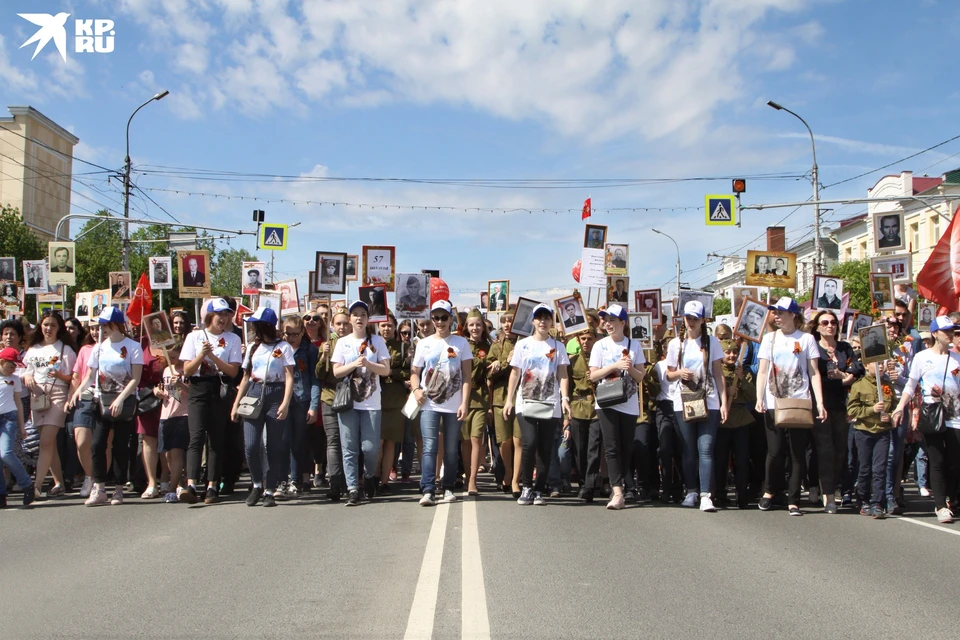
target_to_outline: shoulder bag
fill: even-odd
[[[604,408],[612,407],[626,402],[629,398],[627,391],[627,386],[624,372],[621,371],[616,378],[608,380],[603,380],[597,385],[596,392],[596,400],[599,407]],[[628,335],[628,340],[627,351],[633,361],[630,353],[631,339]]]
[[[261,383],[261,391],[259,397],[253,396],[246,396],[240,399],[237,409],[237,414],[242,417],[250,421],[254,421],[258,419],[262,411],[265,390],[268,383],[267,379],[269,375],[270,366],[275,358],[268,355],[268,361],[264,376],[264,380]],[[255,354],[251,352],[250,356],[251,364]]]
[[[940,401],[931,403],[922,403],[919,417],[916,429],[925,435],[933,435],[941,432],[945,427],[945,418],[942,399],[941,397]],[[941,395],[945,390],[945,381],[951,358],[948,352],[941,387]]]
[[[100,374],[99,369],[96,378],[96,386],[99,393],[99,404],[101,419],[112,422],[124,422],[132,420],[136,417],[136,413],[138,398],[137,393],[132,393],[124,399],[119,416],[112,416],[110,408],[112,405],[120,396],[122,392],[105,392],[100,390]],[[102,341],[97,348],[102,348]],[[99,358],[103,354],[98,354]]]
[[[812,428],[814,424],[812,402],[811,398],[786,398],[774,397],[774,422],[777,427],[786,428]],[[774,370],[774,348],[778,331],[774,333],[771,349],[771,369],[767,376],[772,376],[778,397],[781,392]]]
[[[145,387],[138,390],[137,395],[138,400],[137,403],[136,415],[141,416],[157,409],[161,406],[162,402],[154,393],[152,387]]]
[[[696,388],[687,387],[680,379],[680,393],[683,417],[684,422],[691,423],[703,421],[707,419],[709,415],[707,404],[707,394],[712,374],[709,365],[710,341],[708,337],[707,348],[703,356],[704,364],[704,381],[697,381]],[[684,339],[681,343],[679,362],[680,368],[683,368],[683,351],[686,340]]]
[[[555,411],[555,402],[547,402],[532,400],[528,400],[524,397],[523,402],[523,409],[520,413],[526,418],[544,420],[553,419]],[[558,349],[558,343],[554,339],[554,349]]]
[[[52,382],[46,390],[40,385],[40,395],[31,395],[31,410],[40,411],[44,411],[50,409],[52,405],[51,399],[48,394],[55,382]],[[62,361],[63,351],[65,346],[62,342],[60,353],[60,357],[58,361]]]

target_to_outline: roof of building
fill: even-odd
[[[30,117],[51,130],[74,145],[79,144],[79,138],[31,106],[8,106],[8,110],[14,117],[0,117],[0,122],[13,122],[16,116],[25,116]]]
[[[913,177],[912,181],[913,187],[913,194],[915,195],[936,187],[940,185],[945,180],[941,177],[937,177],[933,178],[925,176],[921,177]]]
[[[868,215],[867,213],[863,213],[839,221],[839,228],[843,228],[850,225],[866,219]]]

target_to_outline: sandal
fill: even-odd
[[[141,499],[155,499],[160,497],[160,493],[156,486],[151,486],[145,491],[140,495]]]

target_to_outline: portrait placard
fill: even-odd
[[[210,261],[209,250],[195,250],[193,251],[178,251],[177,255],[178,263],[178,290],[181,298],[201,298],[210,296],[210,282],[208,277]]]
[[[635,292],[635,312],[644,312],[651,313],[653,320],[653,327],[660,326],[661,322],[661,289],[649,289],[647,290],[639,290]]]
[[[862,313],[855,313],[849,318],[846,339],[849,340],[854,337],[859,337],[859,331],[870,326],[874,323],[874,318],[870,314]]]
[[[397,274],[396,281],[395,310],[397,319],[429,319],[431,301],[430,292],[430,275],[420,273],[418,274]]]
[[[876,253],[887,253],[904,249],[905,241],[903,232],[904,224],[904,211],[889,211],[887,212],[879,212],[872,214],[871,219],[873,223],[874,248]]]
[[[891,358],[890,346],[887,339],[886,327],[885,323],[871,325],[865,328],[859,329],[859,334],[861,345],[861,363],[868,364],[875,362],[880,362]]]
[[[777,287],[791,289],[796,289],[796,253],[759,251],[748,250],[747,255],[745,285],[752,286]]]
[[[600,250],[602,255],[606,243],[607,227],[602,225],[595,225],[587,224],[585,226],[584,243],[583,247],[587,249],[593,249]]]
[[[605,244],[605,273],[609,276],[626,276],[628,272],[629,246],[625,244],[608,244]]]
[[[678,310],[678,315],[683,316],[683,309],[687,302],[695,300],[700,301],[704,308],[704,319],[708,320],[713,318],[713,310],[715,294],[711,292],[694,290],[682,290],[679,295]]]
[[[266,270],[264,262],[246,261],[242,263],[241,284],[241,290],[243,295],[256,295],[258,291],[264,287]]]
[[[589,325],[581,297],[576,291],[574,294],[556,299],[554,303],[555,308],[559,316],[564,336],[572,336],[589,329]]]
[[[111,306],[110,289],[104,289],[91,292],[91,301],[90,314],[92,318],[96,318],[107,307]]]
[[[115,305],[120,304],[128,304],[133,294],[131,287],[131,274],[128,270],[121,272],[110,272],[108,275],[108,280],[110,287],[111,297],[111,304]]]
[[[374,323],[384,322],[387,320],[386,287],[382,285],[359,286],[358,291],[358,299],[366,303],[368,307],[368,314],[369,322]]]
[[[16,281],[16,257],[0,257],[0,282],[7,281]]]
[[[844,283],[843,279],[827,275],[815,275],[813,282],[813,309],[820,310],[831,310],[838,311],[842,309],[842,299],[844,288]]]
[[[47,261],[42,259],[40,260],[24,260],[22,265],[24,277],[24,289],[26,294],[44,294],[48,292],[47,273]]]
[[[936,317],[939,305],[935,303],[919,303],[917,311],[917,322],[919,331],[929,331],[931,323]]]
[[[346,256],[345,267],[345,277],[347,281],[358,281],[358,274],[357,265],[359,261],[359,255],[348,255]]]
[[[601,248],[596,249],[588,248],[584,248],[581,252],[581,267],[579,285],[585,288],[595,288],[604,289],[607,284],[607,277],[605,273],[605,251]]]
[[[869,279],[871,300],[875,307],[880,310],[890,310],[894,309],[895,304],[893,281],[893,276],[888,273],[869,273]]]
[[[315,259],[315,293],[333,293],[344,294],[346,289],[345,265],[348,254],[341,252],[317,251]]]
[[[517,302],[513,325],[512,326],[511,333],[518,336],[527,337],[533,334],[533,309],[541,302],[527,298],[520,297]]]
[[[741,305],[743,297],[750,297],[756,300],[761,300],[758,287],[732,287],[732,313],[735,317],[739,315]]]
[[[151,290],[170,290],[173,288],[172,277],[172,259],[168,256],[158,256],[148,258],[149,268],[149,279]]]
[[[363,278],[362,282],[364,286],[383,285],[386,291],[392,292],[395,288],[395,246],[364,246],[362,250],[363,260]]]
[[[770,312],[765,303],[745,295],[742,299],[741,309],[734,326],[734,334],[743,338],[759,344],[769,319]]]
[[[151,347],[156,348],[168,348],[176,344],[177,340],[172,331],[170,324],[169,317],[166,312],[161,311],[149,314],[143,317],[143,325],[149,338]]]
[[[640,312],[628,314],[628,327],[629,335],[631,339],[639,342],[644,349],[649,349],[653,347],[653,314],[649,312]]]
[[[79,292],[75,294],[75,299],[74,314],[77,319],[83,321],[87,321],[92,317],[90,312],[92,300],[92,292]]]
[[[629,278],[625,276],[607,277],[607,304],[618,303],[627,308],[629,300]]]
[[[510,280],[492,280],[488,282],[488,295],[489,305],[488,310],[493,311],[501,312],[508,310],[510,298],[509,295]]]
[[[870,271],[874,273],[890,273],[893,277],[894,284],[907,284],[912,283],[913,279],[912,275],[912,253],[904,253],[870,257]]]
[[[275,283],[275,290],[281,293],[281,309],[280,316],[283,317],[290,315],[296,315],[300,313],[300,302],[298,294],[298,288],[296,278],[279,281]]]
[[[257,310],[264,308],[272,309],[276,314],[278,318],[280,318],[282,309],[282,296],[280,291],[274,290],[261,289],[258,293]]]
[[[51,284],[61,284],[70,286],[74,286],[76,278],[75,273],[75,242],[70,242],[52,241],[48,243],[49,266],[49,280]]]

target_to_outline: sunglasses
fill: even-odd
[[[821,320],[819,323],[820,326],[838,326],[838,322],[835,320]]]
[[[451,316],[447,315],[442,315],[444,316],[432,316],[431,319],[434,322],[445,322],[449,320]]]
[[[400,334],[401,336],[405,336],[407,337],[411,335],[411,332],[409,331],[401,331]]]
[[[322,321],[323,317],[319,315],[313,316],[309,315],[305,315],[302,319],[307,322],[313,321],[314,322],[318,322]]]
[[[301,331],[284,331],[283,333],[284,335],[289,337],[293,337],[297,336],[301,334]]]

